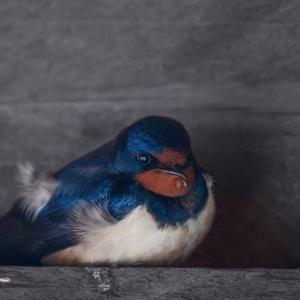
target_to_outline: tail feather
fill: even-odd
[[[22,223],[21,218],[19,218],[11,212],[0,220],[0,265],[26,265],[28,264],[33,265],[38,264],[38,259],[28,251],[28,232],[25,227]]]
[[[40,265],[43,257],[51,253],[73,245],[77,243],[77,241],[74,236],[67,229],[66,224],[62,223],[58,224],[51,222],[44,221],[42,222],[31,222],[23,218],[20,210],[15,208],[0,220],[0,265]]]

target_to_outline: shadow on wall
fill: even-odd
[[[209,134],[210,138],[205,140],[210,141],[206,148],[211,152],[205,155],[208,169],[217,179],[216,193],[217,213],[212,229],[205,240],[188,262],[186,266],[209,267],[288,267],[288,261],[293,265],[300,263],[292,257],[288,257],[285,240],[286,232],[290,227],[285,225],[279,217],[278,206],[276,202],[280,202],[280,194],[274,196],[272,175],[268,167],[272,161],[273,157],[268,147],[272,137],[271,133],[265,130],[257,130],[241,126],[230,129],[213,129]],[[296,220],[286,220],[291,227],[295,227]],[[199,145],[195,144],[196,153],[201,146],[200,141]],[[299,238],[294,236],[294,243],[298,243]]]

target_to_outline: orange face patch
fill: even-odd
[[[193,167],[188,167],[184,173],[187,179],[185,180],[180,176],[175,175],[167,173],[157,170],[151,170],[140,173],[136,175],[136,180],[143,185],[142,186],[151,191],[164,196],[173,197],[183,196],[190,191],[194,183],[195,179],[195,173]]]
[[[186,161],[187,161],[187,157],[184,153],[167,148],[160,154],[155,155],[162,165],[164,165],[168,167],[171,167],[177,165],[181,165],[181,166],[185,165]]]

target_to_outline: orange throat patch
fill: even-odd
[[[191,189],[194,183],[195,179],[195,172],[193,167],[188,167],[184,172],[187,179],[186,180],[179,176],[167,173],[157,170],[151,170],[142,172],[136,175],[136,180],[145,188],[157,194],[169,197],[177,197],[182,196],[188,193]]]

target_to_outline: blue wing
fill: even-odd
[[[70,223],[72,213],[84,203],[101,209],[105,206],[105,212],[112,215],[105,221],[115,222],[125,217],[130,211],[141,203],[142,199],[137,198],[134,191],[135,185],[130,184],[129,179],[121,175],[115,173],[111,164],[111,155],[113,151],[114,142],[111,142],[71,163],[63,168],[53,175],[57,181],[58,185],[48,202],[38,214],[34,221],[28,219],[18,204],[4,217],[0,221],[0,264],[16,264],[21,265],[36,264],[40,264],[41,258],[48,254],[74,245],[80,243],[78,236],[74,232]],[[83,214],[81,218],[89,218],[89,214]]]
[[[40,211],[36,219],[32,222],[26,217],[18,204],[4,217],[0,221],[0,264],[39,264],[42,257],[53,252],[73,245],[79,242],[77,237],[68,224],[70,215],[78,205],[84,201],[89,204],[96,204],[102,201],[108,197],[114,184],[111,176],[109,151],[112,146],[112,142],[106,145],[73,162],[57,172],[54,176],[59,184],[46,206]]]

